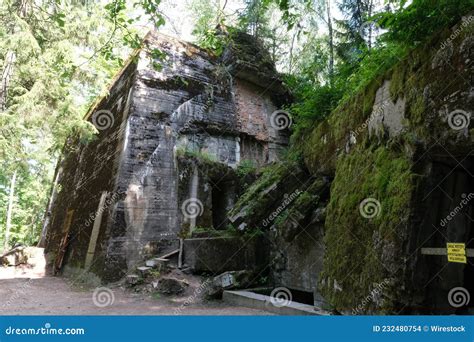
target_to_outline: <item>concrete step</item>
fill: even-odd
[[[260,294],[249,291],[242,290],[240,291],[228,291],[223,291],[223,300],[227,303],[237,306],[246,307],[267,311],[279,315],[329,315],[329,313],[323,310],[317,309],[313,306],[295,302],[291,302],[284,306],[279,307],[272,304],[270,296]]]

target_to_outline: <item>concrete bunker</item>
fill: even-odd
[[[244,189],[244,179],[235,171],[243,160],[259,167],[278,160],[280,153],[288,144],[288,131],[274,128],[271,121],[271,114],[289,100],[289,94],[260,42],[244,33],[237,33],[221,57],[214,56],[194,45],[152,32],[145,39],[146,49],[141,49],[129,61],[110,86],[108,95],[98,100],[86,116],[86,120],[95,125],[99,132],[95,140],[85,143],[74,137],[68,140],[56,174],[58,192],[51,205],[51,219],[46,227],[46,251],[59,272],[64,265],[79,268],[86,268],[106,281],[118,280],[146,259],[175,251],[180,245],[180,239],[192,238],[193,232],[203,228],[217,231],[227,229],[227,213]],[[246,267],[257,264],[257,244],[251,244],[242,258]],[[209,246],[209,250],[217,249],[238,250],[242,241],[229,238],[226,243]],[[166,57],[160,61],[153,61],[148,52],[154,48],[160,49]],[[223,265],[226,260],[215,259],[215,270],[228,270]],[[259,147],[258,153],[251,153],[246,140]],[[260,51],[257,55],[247,56],[245,51]],[[153,62],[163,64],[159,71],[153,67]],[[241,49],[238,44],[248,44],[249,48]],[[242,267],[237,262],[232,270]]]

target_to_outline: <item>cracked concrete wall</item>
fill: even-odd
[[[271,96],[271,90],[257,86],[245,80],[237,79],[234,81],[237,122],[237,126],[241,134],[240,136],[242,148],[242,159],[257,161],[258,165],[279,160],[279,155],[283,149],[287,146],[289,136],[287,131],[278,130],[272,123],[272,113],[279,109]]]
[[[88,143],[81,142],[78,138],[72,137],[66,142],[59,165],[58,183],[57,194],[51,206],[51,219],[46,229],[47,234],[45,252],[49,254],[49,259],[54,259],[59,252],[60,242],[65,235],[65,224],[68,211],[72,214],[67,249],[64,261],[74,267],[84,267],[86,255],[95,218],[102,193],[107,192],[107,196],[101,222],[97,245],[94,251],[96,256],[91,265],[91,270],[97,273],[104,272],[107,246],[106,241],[115,210],[120,203],[124,195],[117,192],[116,175],[119,167],[125,135],[123,121],[128,115],[130,106],[131,89],[136,68],[134,64],[130,62],[117,77],[114,86],[110,90],[108,97],[101,100],[92,108],[88,116],[88,120],[96,125],[98,132],[97,138]]]
[[[225,68],[221,61],[193,45],[151,32],[144,41],[150,49],[157,48],[165,54],[162,59],[153,61],[146,49],[139,51],[137,59],[129,65],[129,71],[111,86],[109,95],[92,112],[104,109],[114,113],[114,127],[100,132],[97,141],[82,148],[82,152],[68,158],[61,183],[68,189],[79,181],[71,175],[86,174],[93,168],[97,171],[89,176],[94,180],[98,177],[97,168],[89,163],[92,153],[104,154],[106,158],[115,157],[107,162],[113,166],[98,186],[81,188],[76,196],[60,195],[50,230],[59,236],[66,206],[78,208],[78,198],[89,205],[80,212],[94,213],[103,189],[120,195],[107,209],[107,214],[103,217],[93,264],[97,264],[92,270],[108,280],[116,280],[145,258],[176,247],[178,236],[186,222],[181,209],[183,202],[191,197],[201,200],[212,224],[212,191],[220,191],[216,185],[237,166],[248,149],[248,140],[262,144],[263,153],[245,154],[245,159],[250,159],[258,166],[277,159],[275,144],[281,147],[287,144],[287,132],[273,131],[267,122],[271,114],[277,107],[269,96],[259,96],[264,90],[261,85],[244,84]],[[180,171],[178,156],[184,152],[207,157],[225,168],[217,172],[215,166],[189,175]],[[90,232],[79,235],[81,242],[76,239],[68,246],[69,260],[80,267],[86,253]],[[228,190],[221,198],[230,206],[238,192],[234,177],[224,187]],[[239,124],[240,114],[245,112],[252,126],[259,122],[260,126],[257,131],[248,125],[244,130]],[[246,103],[253,101],[257,105],[253,108],[244,108]],[[245,136],[245,149],[241,145],[241,135]],[[94,199],[93,204],[86,200],[90,193]],[[53,250],[58,244],[57,238],[50,246]],[[190,187],[179,187],[189,183]]]

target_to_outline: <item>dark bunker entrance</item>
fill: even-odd
[[[427,165],[429,169],[429,176],[426,180],[422,195],[418,199],[416,215],[419,215],[420,223],[417,239],[417,245],[421,247],[421,255],[418,260],[414,276],[418,289],[424,296],[422,308],[420,313],[445,314],[461,314],[474,313],[474,300],[469,300],[469,296],[474,296],[474,258],[470,257],[474,244],[474,156],[467,156],[455,157],[451,154],[432,158]],[[465,244],[466,262],[449,262],[447,243],[456,243]]]

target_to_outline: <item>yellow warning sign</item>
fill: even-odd
[[[460,255],[448,254],[448,262],[463,263],[467,263],[467,259],[465,255]]]
[[[465,255],[466,253],[465,254],[465,249],[463,248],[452,248],[448,247],[448,254],[461,254]]]
[[[450,248],[465,249],[465,243],[447,243],[447,247],[448,249]]]
[[[465,263],[467,263],[466,253],[465,248],[465,244],[463,243],[447,243],[447,250],[448,262]]]

